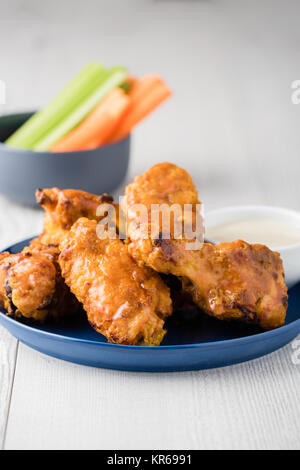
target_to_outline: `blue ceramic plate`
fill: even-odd
[[[197,310],[181,311],[175,312],[167,324],[168,332],[161,346],[157,347],[148,347],[128,346],[109,344],[103,336],[97,333],[89,326],[84,313],[81,320],[59,325],[30,326],[7,317],[3,309],[0,314],[0,323],[10,331],[12,335],[29,346],[43,353],[68,361],[90,366],[113,369],[133,371],[162,372],[198,370],[226,366],[254,359],[275,351],[288,343],[300,333],[300,283],[289,291],[289,305],[286,325],[276,330],[264,332],[246,326],[233,323],[227,323],[206,317]],[[10,252],[15,253],[20,252],[28,243],[28,239],[9,248]]]

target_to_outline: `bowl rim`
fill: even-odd
[[[292,219],[296,218],[300,220],[300,211],[293,209],[279,206],[265,205],[257,205],[254,204],[250,205],[235,205],[227,206],[209,211],[205,212],[204,216],[205,224],[206,226],[206,217],[220,214],[233,213],[241,213],[245,211],[269,214],[280,214],[288,216]],[[290,251],[294,249],[300,248],[300,241],[291,245],[279,245],[272,248],[272,251]],[[217,240],[209,239],[213,242],[217,242]]]
[[[103,150],[108,147],[116,147],[124,143],[128,140],[130,141],[132,133],[130,133],[124,138],[112,143],[104,144],[98,147],[91,149],[72,151],[66,152],[36,151],[29,149],[24,149],[11,146],[8,145],[4,142],[0,142],[0,150],[4,150],[8,152],[16,153],[22,153],[25,155],[35,155],[44,156],[48,155],[56,156],[60,156],[81,155],[84,151],[84,153],[88,152],[92,154],[93,153],[103,149]],[[30,110],[32,111],[15,112],[3,114],[0,115],[0,127],[2,118],[16,117],[24,115],[34,115],[38,110]]]

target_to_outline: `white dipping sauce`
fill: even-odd
[[[264,244],[271,248],[293,245],[300,242],[300,225],[297,225],[273,219],[253,219],[232,221],[206,228],[206,233],[205,235],[207,239],[218,242],[230,242],[239,239],[252,243],[257,243]]]

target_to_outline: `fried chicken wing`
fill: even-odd
[[[0,261],[0,299],[1,303],[7,311],[9,315],[17,317],[21,315],[27,318],[33,318],[41,321],[45,315],[45,311],[48,306],[55,291],[55,285],[56,271],[52,262],[43,256],[36,255],[32,256],[24,253],[16,254],[11,254],[7,253]]]
[[[85,217],[91,219],[100,220],[96,213],[99,206],[104,203],[113,204],[113,198],[107,194],[100,196],[92,194],[79,190],[68,189],[66,190],[61,190],[58,188],[40,189],[36,191],[36,199],[38,204],[45,210],[44,223],[44,230],[39,238],[39,242],[45,244],[59,244],[63,238],[70,229],[75,221],[81,217]],[[118,206],[114,204],[116,211],[118,210]]]
[[[157,259],[154,263],[158,269],[166,269],[181,277],[183,289],[191,294],[195,303],[208,314],[222,320],[239,320],[260,325],[263,329],[271,329],[284,325],[288,300],[281,259],[278,254],[273,252],[265,246],[257,244],[252,245],[240,240],[229,243],[223,243],[216,246],[205,243],[199,251],[182,252],[175,247],[166,240],[161,246],[161,254],[165,257],[163,261]]]
[[[73,293],[83,305],[90,323],[97,331],[106,336],[109,342],[136,345],[159,345],[165,335],[164,324],[165,318],[171,314],[172,308],[169,290],[157,274],[148,268],[139,266],[129,254],[127,246],[120,239],[100,239],[96,232],[97,222],[82,217],[72,227],[60,246],[61,252],[59,259],[63,277]]]
[[[209,315],[226,320],[236,319],[257,324],[266,329],[275,328],[284,324],[287,307],[287,290],[284,280],[284,273],[279,255],[262,245],[251,245],[241,240],[216,246],[204,242],[199,250],[187,250],[186,238],[178,239],[171,232],[168,240],[163,237],[161,223],[154,232],[152,225],[148,224],[148,236],[144,234],[143,227],[137,222],[136,215],[131,209],[135,205],[146,204],[148,212],[153,204],[194,204],[199,203],[196,188],[187,172],[170,163],[163,163],[155,166],[137,178],[126,188],[125,197],[123,201],[128,220],[129,252],[141,265],[145,265],[159,272],[174,275],[182,279],[183,289],[192,294],[194,302]],[[158,233],[158,237],[152,234]]]
[[[79,309],[80,305],[63,280],[58,262],[59,250],[58,245],[76,220],[83,215],[90,218],[101,219],[96,215],[97,207],[104,202],[112,203],[112,198],[107,195],[99,196],[76,190],[61,190],[57,188],[38,190],[36,194],[37,201],[45,210],[43,234],[32,240],[29,247],[25,247],[21,254],[0,254],[0,304],[7,310],[9,315],[34,319],[41,322],[47,319],[59,319],[76,314]]]
[[[187,227],[194,231],[196,222],[201,222],[201,218],[196,219],[200,214],[201,208],[201,204],[198,198],[198,194],[191,177],[186,171],[173,164],[167,163],[162,163],[156,165],[142,175],[135,178],[134,182],[127,186],[122,205],[122,209],[125,214],[127,221],[127,233],[131,240],[136,242],[139,246],[143,245],[143,250],[151,249],[151,245],[155,239],[163,239],[165,234],[167,238],[175,239],[175,235],[182,240],[191,241],[197,236],[202,238],[204,234],[203,225],[199,225],[197,233],[188,236]],[[139,215],[140,206],[145,207],[148,212],[146,236],[143,236],[145,229],[145,224],[141,223],[137,215]],[[163,214],[170,217],[170,224],[165,224]],[[176,232],[176,226],[181,232],[180,238]],[[167,228],[170,234],[170,238],[165,232]],[[187,206],[190,206],[190,212],[187,211]],[[160,212],[156,220],[155,214]],[[181,210],[177,213],[176,208]]]
[[[2,253],[0,257],[0,303],[7,311],[8,315],[18,318],[22,317],[42,322],[46,319],[55,319],[55,320],[76,314],[79,309],[80,305],[62,279],[58,262],[58,258],[59,252],[57,247],[43,245],[34,240],[30,246],[24,248],[22,252],[18,254]]]
[[[48,309],[48,315],[50,319],[59,320],[69,317],[73,317],[77,314],[81,307],[79,303],[66,284],[61,274],[61,270],[58,261],[59,253],[60,255],[59,247],[50,244],[46,245],[40,244],[33,240],[28,250],[34,254],[42,254],[46,257],[51,260],[54,265],[56,272],[55,287],[55,291]],[[25,247],[24,252],[28,251]]]

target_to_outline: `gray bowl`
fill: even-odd
[[[35,192],[37,188],[54,187],[80,189],[97,194],[107,193],[111,192],[119,186],[126,174],[128,166],[130,153],[130,136],[123,140],[113,144],[104,146],[93,150],[63,153],[41,152],[35,152],[27,150],[15,149],[4,144],[5,140],[34,113],[24,113],[20,114],[7,115],[0,117],[0,192],[20,203],[35,206]]]

